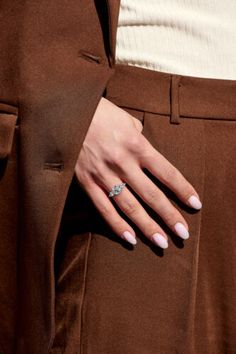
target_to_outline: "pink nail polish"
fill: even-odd
[[[128,231],[125,231],[123,234],[123,236],[126,240],[127,241],[133,245],[135,245],[137,242],[136,238]]]
[[[189,233],[185,226],[181,223],[179,222],[177,223],[176,223],[174,227],[176,231],[176,232],[178,235],[179,236],[184,239],[188,239],[189,237]]]
[[[168,242],[164,236],[158,233],[154,234],[152,237],[154,242],[160,247],[164,249],[166,249],[168,246]]]
[[[189,203],[192,208],[193,206],[193,208],[198,210],[202,208],[202,204],[201,202],[196,196],[192,195],[188,200]]]

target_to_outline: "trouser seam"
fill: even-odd
[[[80,341],[79,350],[78,354],[83,354],[83,345],[82,340],[84,320],[83,318],[84,308],[84,304],[86,289],[86,280],[88,269],[88,259],[90,247],[91,246],[92,234],[90,231],[88,235],[88,240],[85,257],[85,264],[83,282],[83,291],[81,304],[80,313],[80,317],[79,315],[80,321]]]

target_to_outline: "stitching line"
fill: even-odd
[[[82,341],[83,323],[83,308],[86,289],[86,280],[88,265],[88,259],[90,247],[91,246],[92,234],[90,230],[88,233],[88,242],[86,250],[85,259],[85,264],[83,282],[83,292],[81,304],[80,313],[80,344],[79,353],[77,354],[83,354],[83,349],[82,345],[83,345]]]

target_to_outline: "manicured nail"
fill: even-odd
[[[196,196],[192,195],[188,200],[188,201],[191,206],[192,207],[198,210],[202,208],[202,204],[200,200]]]
[[[135,245],[137,242],[136,238],[128,231],[125,231],[123,234],[123,235],[126,240],[127,241],[133,245]]]
[[[168,246],[168,242],[163,235],[162,235],[158,233],[154,234],[152,237],[154,242],[160,247],[164,249],[166,249]]]
[[[189,233],[185,226],[181,223],[179,222],[177,223],[176,223],[174,227],[176,231],[176,232],[178,235],[179,236],[184,239],[188,239],[189,237]]]

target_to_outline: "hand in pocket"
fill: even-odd
[[[137,242],[134,230],[120,215],[109,198],[109,193],[114,185],[118,185],[125,182],[139,195],[146,204],[150,206],[179,237],[185,239],[189,237],[188,225],[182,214],[178,211],[166,196],[141,169],[145,168],[175,193],[179,199],[191,207],[198,209],[202,208],[198,195],[194,188],[185,178],[163,155],[158,152],[142,134],[142,123],[127,112],[106,99],[102,97],[98,105],[83,143],[75,168],[75,173],[80,184],[88,194],[98,211],[118,236],[133,244]],[[117,205],[138,227],[146,237],[163,249],[168,247],[168,237],[160,226],[153,220],[128,188],[124,187],[121,192],[113,197]]]

